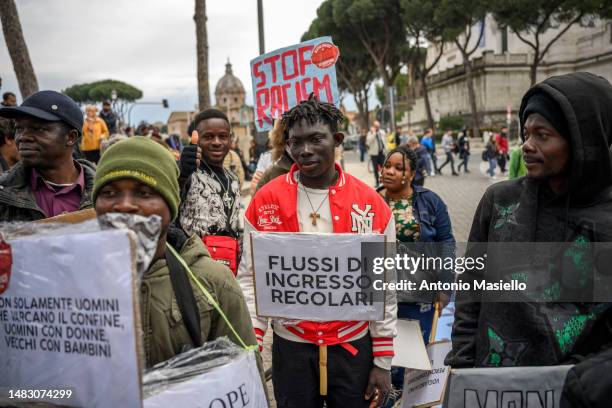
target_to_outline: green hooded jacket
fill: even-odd
[[[146,362],[146,366],[149,367],[166,360],[193,346],[191,338],[183,321],[171,282],[169,269],[165,259],[159,259],[153,263],[143,277],[140,289],[140,307]],[[208,251],[199,238],[195,235],[182,242],[174,242],[170,235],[167,240],[175,247],[192,271],[217,302],[243,341],[248,345],[257,345],[249,313],[238,283],[229,269],[211,258]],[[224,336],[240,346],[240,341],[234,336],[229,326],[209,302],[194,282],[190,280],[200,315],[202,341],[206,342]]]

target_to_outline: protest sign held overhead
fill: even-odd
[[[339,56],[339,50],[332,42],[332,37],[321,37],[261,55],[250,62],[255,111],[255,122],[257,131],[264,131],[272,129],[274,119],[280,118],[283,113],[307,98],[313,92],[319,100],[339,105],[339,94],[336,76],[335,64]]]
[[[265,233],[253,232],[251,236],[256,298],[257,315],[264,316],[316,321],[344,320],[348,321],[359,320],[382,321],[384,314],[384,291],[375,289],[374,281],[385,280],[386,273],[378,275],[371,273],[371,264],[367,258],[362,258],[361,245],[366,242],[384,242],[385,236],[377,234],[326,234],[304,233]]]
[[[133,242],[125,229],[82,233],[68,232],[55,235],[32,235],[8,240],[12,254],[11,276],[8,285],[0,296],[0,365],[0,390],[38,390],[38,393],[13,395],[10,403],[16,402],[15,397],[67,406],[112,407],[121,406],[140,406],[139,363],[135,319],[135,258]],[[7,403],[10,395],[1,394],[0,404]]]

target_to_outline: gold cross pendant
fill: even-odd
[[[317,219],[320,218],[320,215],[315,212],[311,213],[309,214],[311,215],[309,215],[312,220],[312,226],[316,226],[317,224]]]

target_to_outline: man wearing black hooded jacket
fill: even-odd
[[[485,193],[476,211],[469,237],[470,243],[485,242],[561,242],[580,247],[594,242],[612,242],[612,165],[609,148],[612,141],[612,86],[603,78],[587,73],[576,73],[550,78],[532,87],[523,98],[519,114],[524,144],[522,148],[528,171],[528,176],[494,184]],[[483,304],[472,299],[468,301],[458,292],[451,352],[445,361],[454,368],[509,366],[531,366],[572,364],[578,356],[594,355],[612,346],[612,309],[608,303],[577,303],[561,302],[558,297],[547,303],[524,302]]]

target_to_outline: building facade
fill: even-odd
[[[226,113],[230,121],[237,145],[244,155],[246,160],[249,159],[248,154],[252,136],[251,128],[253,123],[254,116],[252,107],[248,106],[245,101],[246,94],[245,89],[240,79],[235,76],[232,71],[232,66],[228,59],[225,74],[217,83],[215,89],[215,94],[216,108]]]
[[[484,33],[472,58],[475,94],[481,124],[484,128],[499,127],[509,120],[513,128],[517,128],[517,112],[522,97],[530,86],[530,66],[534,56],[531,48],[510,31],[499,26],[492,16],[488,16],[484,22]],[[575,24],[553,45],[545,56],[537,71],[537,82],[551,76],[580,71],[587,71],[601,76],[612,82],[612,25],[611,21],[593,20],[586,26]],[[430,100],[433,116],[436,121],[443,117],[461,115],[469,123],[470,111],[462,57],[456,46],[447,44],[439,63],[430,73],[427,79]],[[411,110],[407,115],[410,126],[418,128],[426,126],[427,118],[422,92],[416,91],[416,98]],[[543,37],[542,44],[547,44],[558,32],[559,28],[548,30]],[[436,57],[438,51],[431,45],[427,53],[428,63]],[[477,37],[482,26],[478,23],[473,29],[473,37]]]

